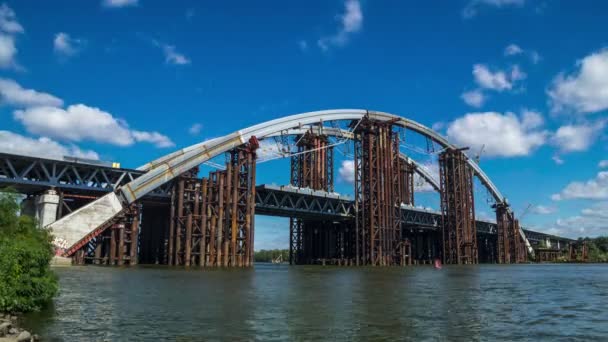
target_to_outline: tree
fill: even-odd
[[[58,286],[56,277],[50,268],[50,261],[53,255],[53,250],[51,236],[47,230],[37,228],[36,220],[31,217],[19,215],[20,209],[19,203],[16,193],[10,190],[1,190],[0,195],[0,311],[9,312],[24,312],[38,310],[51,300],[57,292]]]

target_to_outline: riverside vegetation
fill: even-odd
[[[3,189],[0,193],[0,313],[5,313],[4,320],[0,329],[0,335],[15,334],[14,340],[29,340],[22,337],[30,334],[14,327],[16,314],[39,310],[52,300],[58,290],[57,278],[50,268],[50,262],[53,255],[53,250],[50,233],[46,230],[37,228],[36,220],[26,215],[20,216],[20,208],[18,196],[15,192]],[[22,338],[18,338],[20,334]]]

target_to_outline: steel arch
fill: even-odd
[[[106,224],[128,204],[132,203],[166,182],[222,153],[226,152],[247,142],[251,137],[255,136],[259,139],[278,134],[284,131],[308,125],[331,121],[347,121],[360,120],[367,115],[372,119],[382,121],[394,121],[395,125],[414,131],[429,138],[444,148],[457,148],[443,137],[431,129],[415,121],[389,113],[357,109],[337,109],[302,113],[276,119],[246,128],[221,137],[190,146],[162,157],[139,168],[141,170],[149,170],[145,174],[119,188],[115,193],[111,193],[57,221],[49,226],[58,235],[64,235],[63,239],[68,245],[72,245],[92,234]],[[473,160],[467,159],[469,164],[482,183],[490,192],[497,202],[506,202],[506,200],[489,178]],[[86,222],[87,231],[73,228],[78,224],[82,225]],[[85,219],[85,215],[91,215]]]

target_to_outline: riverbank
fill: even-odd
[[[0,342],[23,342],[38,341],[39,337],[19,327],[18,322],[19,318],[17,316],[8,314],[0,314]]]

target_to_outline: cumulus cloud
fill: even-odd
[[[510,112],[503,114],[496,112],[479,112],[475,113],[469,113],[455,120],[448,126],[447,135],[450,142],[460,146],[469,147],[474,150],[478,150],[485,145],[483,155],[501,157],[511,157],[528,155],[546,142],[548,132],[539,129],[542,119],[538,113],[532,112],[524,113],[521,118]]]
[[[598,167],[601,168],[608,168],[608,160],[602,160],[598,163]]]
[[[197,135],[201,132],[203,125],[199,123],[195,123],[189,128],[188,132],[192,135]]]
[[[22,25],[17,21],[15,13],[7,4],[3,3],[0,7],[0,31],[2,31],[9,34],[22,33],[24,32]]]
[[[566,162],[558,155],[554,155],[553,157],[552,155],[552,160],[554,161],[556,165],[562,165]]]
[[[70,35],[64,32],[60,32],[55,35],[53,42],[53,48],[55,53],[60,56],[64,57],[68,57],[76,55],[80,50],[84,44],[83,40],[70,37]]]
[[[354,160],[344,160],[342,162],[338,172],[340,181],[347,183],[353,184],[355,180],[355,169]]]
[[[555,201],[574,199],[580,199],[603,200],[608,199],[608,171],[602,171],[597,174],[595,178],[585,181],[575,181],[570,183],[559,193],[552,195],[551,198]]]
[[[0,131],[0,151],[7,153],[54,159],[63,159],[64,156],[72,156],[80,158],[92,159],[99,160],[99,155],[95,152],[91,150],[83,150],[74,145],[63,145],[53,140],[46,137],[35,139],[27,137],[8,131]]]
[[[525,79],[526,75],[517,65],[513,66],[510,72],[508,72],[501,70],[492,71],[489,67],[483,64],[474,64],[472,73],[477,84],[482,88],[494,90],[500,92],[513,89],[516,82]]]
[[[461,97],[465,103],[472,107],[479,108],[485,103],[486,98],[482,91],[483,90],[477,89],[475,90],[464,92],[461,96]]]
[[[606,124],[606,121],[599,121],[595,123],[586,123],[574,125],[564,125],[558,128],[558,129],[553,135],[551,139],[552,143],[559,148],[561,152],[579,152],[588,150],[596,140],[602,131]]]
[[[577,113],[594,113],[603,110],[608,109],[608,47],[589,55],[580,60],[576,64],[576,70],[570,74],[560,73],[553,81],[548,91],[548,95],[554,112],[573,111]]]
[[[542,215],[546,215],[551,214],[556,212],[558,210],[554,207],[541,205],[536,205],[531,208],[531,212],[535,214]]]
[[[279,141],[274,139],[265,139],[260,141],[260,145],[256,152],[259,162],[265,161],[284,157],[289,156],[290,152],[289,147],[283,144]]]
[[[522,54],[524,51],[522,48],[515,44],[510,44],[505,48],[504,53],[505,56],[510,56]]]
[[[102,6],[107,7],[113,8],[117,8],[133,6],[137,6],[139,1],[137,0],[103,0],[102,2]]]
[[[13,80],[9,79],[0,78],[0,103],[18,107],[45,106],[62,106],[64,101],[50,94],[30,89],[24,89],[23,87]]]
[[[434,192],[435,190],[426,180],[417,173],[414,173],[414,186],[415,192]],[[423,169],[438,183],[440,179],[439,172],[439,166],[437,162],[430,162],[423,164],[419,164],[419,167]]]
[[[608,202],[599,202],[594,204],[590,207],[582,210],[579,215],[574,216],[564,219],[558,219],[554,225],[547,230],[548,233],[575,238],[582,236],[594,237],[602,235],[605,235],[608,230]]]
[[[47,106],[34,107],[15,111],[14,118],[23,124],[30,133],[53,138],[71,141],[80,141],[89,140],[121,146],[131,145],[136,141],[150,142],[159,147],[174,146],[169,138],[156,132],[131,131],[125,121],[115,118],[111,114],[100,109],[82,104],[70,105],[65,109]]]
[[[525,0],[470,0],[462,11],[463,18],[468,19],[475,17],[483,7],[501,8],[508,7],[521,7],[525,4]]]
[[[176,51],[175,46],[167,44],[154,40],[152,40],[152,43],[163,51],[165,58],[165,63],[175,65],[186,65],[191,64],[191,60],[183,54]]]
[[[16,35],[24,32],[24,30],[20,23],[16,19],[15,13],[7,4],[2,4],[0,7],[0,68],[10,69],[8,68],[16,69],[20,69],[20,67],[16,60],[17,53],[18,51],[15,43]]]
[[[131,133],[135,141],[140,142],[146,142],[154,144],[157,147],[162,148],[171,147],[175,146],[175,145],[170,138],[158,132],[152,132],[132,130]]]
[[[317,42],[318,46],[325,51],[334,46],[341,47],[347,44],[351,35],[361,30],[363,23],[363,14],[359,0],[345,0],[345,9],[344,13],[338,16],[340,23],[340,27],[334,35],[321,37]]]

